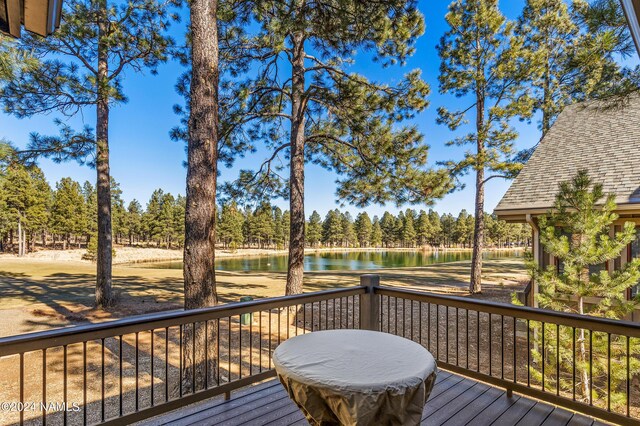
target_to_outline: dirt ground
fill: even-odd
[[[149,406],[152,400],[157,403],[180,396],[181,347],[180,327],[163,329],[87,342],[67,346],[66,360],[63,347],[48,349],[44,360],[42,351],[25,353],[23,360],[23,401],[43,401],[42,378],[46,376],[46,402],[63,403],[66,388],[67,402],[84,405],[85,391],[88,423],[100,422],[103,411],[106,418],[129,412]],[[128,266],[114,266],[114,286],[118,295],[118,305],[108,310],[93,309],[93,265],[82,262],[55,262],[38,259],[0,258],[0,337],[90,322],[94,323],[149,312],[179,309],[182,304],[181,270],[136,268]],[[207,327],[220,327],[215,342],[219,353],[212,357],[220,361],[206,366],[208,383],[224,383],[270,368],[270,356],[279,342],[293,335],[314,330],[357,327],[358,298],[354,297],[297,307],[296,312],[275,310],[254,313],[252,323],[242,325],[238,316],[208,323]],[[443,293],[465,295],[469,262],[456,262],[417,268],[387,269],[378,271],[310,272],[305,274],[305,291],[312,291],[357,285],[362,273],[379,273],[382,284]],[[218,292],[222,303],[238,301],[241,296],[261,298],[283,295],[286,277],[285,273],[248,273],[218,272]],[[485,262],[486,277],[483,298],[508,301],[512,292],[523,287],[526,277],[521,260],[500,259]],[[0,358],[0,401],[20,401],[20,356]],[[16,424],[20,420],[18,412],[4,411],[0,413],[0,424]],[[25,424],[42,424],[42,411],[24,412]],[[82,424],[85,410],[67,412],[68,424]],[[47,424],[63,424],[62,412],[47,414]],[[201,368],[198,375],[202,387],[204,374]],[[186,383],[182,392],[190,392]],[[45,375],[42,362],[47,361]],[[86,352],[86,373],[83,367]]]
[[[108,310],[98,310],[93,307],[95,266],[85,262],[60,262],[35,259],[17,259],[13,257],[0,257],[0,337],[88,322],[94,323],[133,315],[166,310],[180,309],[182,305],[182,271],[169,269],[149,269],[118,265],[113,267],[114,289],[117,295],[117,306]],[[329,271],[305,273],[305,291],[319,291],[324,289],[357,285],[359,281],[359,276],[365,273],[378,273],[381,277],[381,284],[449,294],[467,295],[467,284],[470,262],[464,261],[430,265],[425,267],[358,271]],[[238,301],[243,295],[258,298],[280,296],[284,294],[286,273],[260,272],[235,272],[217,271],[217,285],[220,301],[224,303]],[[498,259],[484,262],[484,292],[476,297],[506,302],[510,301],[511,293],[524,287],[527,278],[522,259]]]

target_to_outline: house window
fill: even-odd
[[[636,236],[634,240],[629,244],[628,253],[628,260],[634,259],[640,257],[640,228],[636,228]],[[640,289],[640,283],[630,288],[630,297],[635,297]]]

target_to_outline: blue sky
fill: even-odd
[[[184,194],[186,172],[182,164],[186,158],[183,144],[169,140],[169,130],[179,122],[172,110],[173,105],[182,101],[174,89],[176,79],[185,70],[175,61],[160,66],[158,75],[129,73],[124,77],[123,86],[129,102],[112,108],[110,122],[111,174],[120,183],[126,203],[135,197],[145,206],[154,188],[160,188],[174,194]],[[420,68],[426,81],[431,85],[430,108],[413,120],[425,137],[425,142],[430,145],[430,162],[461,158],[465,148],[445,147],[444,143],[455,135],[446,128],[435,123],[437,106],[446,106],[451,109],[466,105],[465,99],[458,99],[451,95],[439,95],[437,79],[439,60],[435,46],[446,29],[444,18],[449,1],[424,1],[420,2],[420,8],[425,16],[426,32],[417,42],[415,54],[405,66],[382,70],[380,66],[366,60],[357,61],[353,69],[373,80],[393,83],[411,69]],[[306,210],[309,215],[315,209],[323,216],[330,209],[338,207],[335,198],[335,175],[314,165],[308,165],[306,171]],[[0,113],[0,136],[21,147],[26,145],[30,133],[55,134],[58,130],[53,123],[54,115],[42,116],[21,120]],[[95,170],[73,163],[55,164],[45,159],[39,163],[52,186],[61,178],[68,176],[79,181],[95,181]],[[472,175],[464,178],[468,188],[448,195],[436,203],[434,208],[441,213],[449,212],[456,214],[462,209],[473,211],[474,196]],[[530,147],[540,138],[536,123],[516,123],[520,135],[516,143],[518,148]],[[494,178],[486,186],[486,210],[491,212],[510,183]],[[256,156],[238,160],[232,169],[222,169],[221,181],[235,179],[239,169],[255,168],[263,157]],[[523,0],[501,1],[501,7],[508,18],[516,18],[523,5]],[[82,123],[94,126],[94,110],[86,110],[83,115],[68,121],[75,126]],[[394,205],[372,206],[365,209],[371,214],[379,214],[385,210],[399,211]],[[173,27],[178,36],[184,33],[184,24]],[[280,200],[274,203],[286,208],[288,202]],[[360,211],[350,205],[347,209],[354,213]],[[425,208],[417,204],[414,208]]]

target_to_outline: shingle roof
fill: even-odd
[[[538,146],[526,165],[513,182],[495,209],[496,214],[508,210],[527,210],[549,208],[553,206],[559,182],[570,180],[579,169],[586,169],[594,181],[602,183],[605,193],[614,193],[618,204],[640,203],[640,96],[634,96],[621,107],[604,108],[602,103],[595,102],[574,104],[565,108]]]

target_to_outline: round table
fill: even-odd
[[[273,362],[279,379],[292,399],[301,409],[312,425],[420,425],[423,408],[434,384],[437,371],[436,363],[432,355],[420,345],[408,339],[385,333],[363,330],[330,330],[310,333],[293,337],[279,345],[273,353]]]

